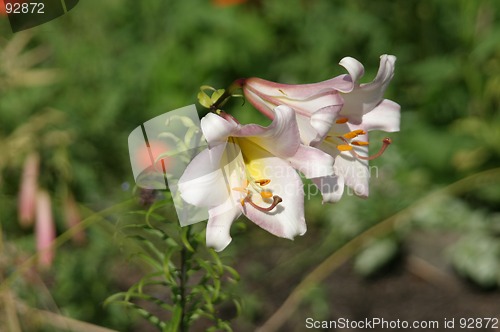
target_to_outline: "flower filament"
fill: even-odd
[[[282,202],[282,198],[277,195],[273,195],[272,191],[268,189],[261,188],[267,185],[272,181],[269,179],[261,179],[250,181],[247,179],[245,179],[242,187],[236,187],[231,189],[237,191],[244,193],[246,196],[240,200],[240,205],[244,206],[246,202],[256,209],[263,212],[269,212],[273,210],[278,204]],[[270,206],[266,207],[262,207],[256,204],[252,200],[252,192],[248,189],[249,185],[254,191],[258,192],[263,200],[268,200],[272,198],[273,200]]]
[[[357,129],[336,137],[341,140],[341,144],[336,144],[336,148],[341,152],[348,151],[355,157],[362,160],[372,160],[377,158],[381,156],[392,142],[392,140],[387,137],[382,140],[383,145],[378,152],[373,155],[369,156],[363,156],[358,154],[354,149],[355,146],[368,146],[370,142],[364,141],[351,141],[360,135],[366,134],[366,131],[361,129]],[[326,139],[332,142],[331,136],[327,136]],[[343,118],[336,121],[342,121],[345,119]],[[337,122],[340,123],[345,123],[343,122]]]

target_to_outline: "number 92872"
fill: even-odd
[[[17,3],[18,2],[12,3],[5,1],[5,12],[8,14],[44,14],[45,5],[46,4],[42,3],[35,2]]]

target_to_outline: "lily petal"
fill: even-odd
[[[310,122],[311,126],[315,129],[316,135],[310,142],[303,141],[304,144],[309,145],[314,145],[323,139],[327,134],[331,128],[340,111],[341,111],[342,105],[333,105],[320,109],[311,115]]]
[[[382,100],[383,95],[394,74],[394,69],[396,57],[391,55],[382,55],[381,57],[379,70],[375,78],[372,82],[360,85],[350,92],[346,94],[343,94],[344,104],[341,114],[349,118],[349,122],[356,124],[361,124],[363,116],[374,109]]]
[[[369,196],[369,177],[370,177],[368,165],[368,161],[357,158],[353,156],[348,152],[342,152],[335,160],[334,170],[337,175],[343,177],[346,185],[353,190],[356,195],[365,198]],[[354,149],[358,155],[366,157],[368,154],[368,146],[356,146]]]
[[[320,191],[323,199],[323,203],[333,203],[338,202],[341,198],[343,194],[344,190],[344,178],[341,176],[332,175],[332,176],[321,177],[317,178],[313,178],[312,180]]]
[[[245,96],[248,101],[264,115],[271,120],[274,119],[274,114],[272,110],[278,104],[273,104],[269,102],[262,98],[260,94],[259,95],[257,91],[250,88],[245,88],[248,86],[245,86],[244,91]]]
[[[304,215],[304,195],[302,182],[296,171],[285,161],[277,157],[271,155],[266,151],[261,149],[254,151],[254,158],[247,165],[248,171],[252,174],[258,173],[259,178],[265,178],[271,181],[264,187],[273,194],[281,197],[282,202],[270,211],[262,211],[247,202],[243,206],[243,213],[253,222],[270,233],[280,237],[291,239],[298,235],[303,235],[307,230]],[[270,199],[264,198],[253,189],[250,198],[255,205],[265,208],[271,204]]]
[[[306,178],[310,179],[332,175],[333,173],[334,158],[328,154],[318,149],[309,146],[301,145],[294,156],[286,159],[291,163],[292,167],[298,170],[304,174]]]
[[[344,74],[322,82],[306,84],[281,84],[254,77],[245,80],[245,90],[247,88],[258,96],[264,95],[291,100],[303,101],[315,98],[329,92],[336,91],[347,93],[353,90],[354,84],[364,73],[364,67],[359,61],[351,57],[345,57],[338,63],[348,71],[348,75]]]
[[[340,152],[336,147],[336,145],[325,140],[320,146],[321,150],[331,155],[335,158],[334,169],[334,174],[343,180],[337,180],[339,186],[343,183],[353,190],[356,195],[363,197],[367,197],[369,193],[369,174],[368,161],[354,157],[349,151]],[[368,146],[354,146],[354,151],[359,155],[364,157],[368,156]],[[367,134],[358,136],[360,140],[367,140]],[[328,201],[324,197],[324,201]]]
[[[229,120],[222,118],[222,117],[212,113],[209,113],[201,119],[201,128],[209,147],[211,148],[218,144],[226,143],[228,137],[238,128],[238,124],[229,118]]]
[[[364,67],[359,61],[354,58],[350,57],[345,57],[338,63],[342,66],[348,71],[350,77],[352,82],[357,82],[364,74]],[[351,92],[353,87],[351,87],[351,90],[338,90],[344,93]]]
[[[384,99],[381,103],[374,108],[374,109],[363,116],[363,128],[368,131],[373,130],[381,130],[387,132],[396,132],[400,130],[400,105],[390,100]]]
[[[296,116],[297,123],[299,130],[301,142],[306,145],[311,145],[316,144],[320,135],[316,129],[311,125],[311,118],[298,114]]]
[[[240,127],[233,132],[231,136],[238,137],[244,137],[263,147],[273,155],[281,157],[286,157],[293,156],[297,150],[300,144],[300,136],[294,110],[285,105],[280,105],[274,109],[274,120],[268,127],[264,127],[254,124],[245,125]]]
[[[383,93],[392,79],[394,75],[396,57],[392,55],[383,54],[385,55],[380,56],[380,63],[378,72],[375,78],[371,83],[361,84],[360,87],[366,90],[379,90]]]
[[[230,228],[232,224],[241,214],[241,210],[238,206],[234,205],[230,208],[225,205],[213,208],[209,210],[209,218],[206,230],[206,246],[214,248],[215,251],[220,252],[228,246],[232,240],[230,233]]]
[[[242,158],[238,147],[234,146],[235,152],[231,149],[226,149],[227,144],[220,144],[210,149],[205,149],[194,158],[187,167],[180,179],[178,184],[182,199],[190,204],[201,207],[214,207],[223,203],[230,195],[228,188],[228,175],[224,170],[224,166],[234,161],[238,158]],[[226,162],[222,162],[223,158],[225,158]]]
[[[334,91],[350,92],[353,87],[353,82],[350,75],[344,74],[322,82],[306,84],[282,84],[253,77],[245,80],[244,89],[254,92],[257,96],[261,97],[266,96],[291,100],[304,101],[309,100],[328,93]]]

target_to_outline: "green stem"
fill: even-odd
[[[187,332],[189,325],[186,319],[186,292],[188,264],[189,256],[190,256],[189,251],[185,245],[184,245],[181,251],[181,256],[180,277],[180,297],[181,295],[180,304],[181,308],[180,329],[181,332]],[[190,234],[191,226],[187,226],[187,234],[186,238],[189,239]]]
[[[221,106],[232,96],[235,91],[243,87],[245,80],[246,79],[237,79],[231,84],[217,100],[217,101],[212,104],[210,108],[210,111],[214,112]]]

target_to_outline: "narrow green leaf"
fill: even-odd
[[[187,237],[188,235],[189,230],[189,226],[182,229],[181,238],[182,243],[183,243],[187,250],[188,250],[191,252],[195,252],[194,248],[191,245]]]
[[[171,328],[173,329],[170,331],[178,331],[182,323],[181,321],[182,315],[182,308],[179,306],[175,306],[175,307],[172,313],[172,318],[170,322]]]

